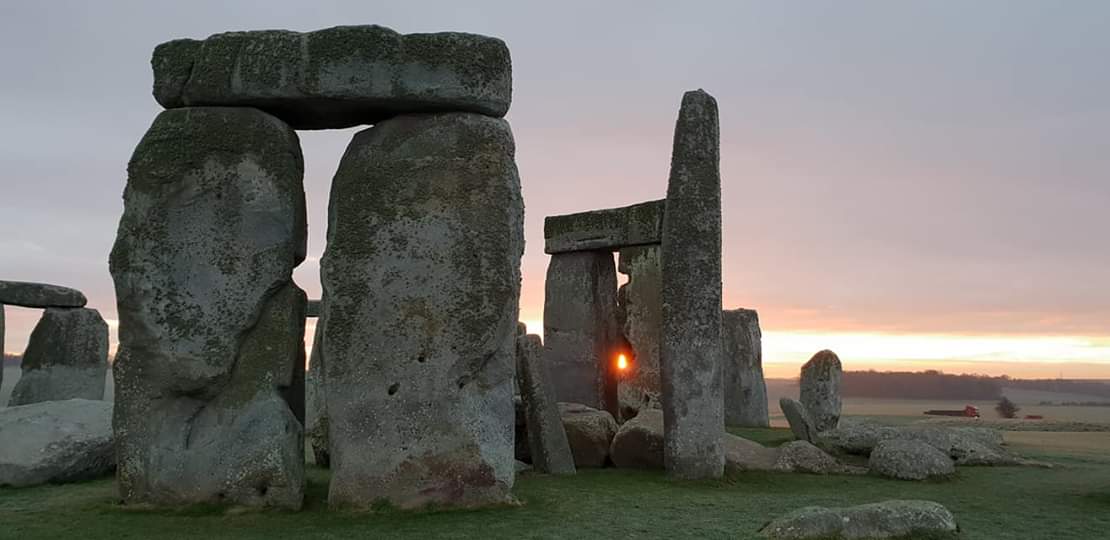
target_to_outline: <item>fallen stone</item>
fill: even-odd
[[[55,285],[27,282],[0,280],[0,305],[9,305],[33,308],[80,308],[86,305],[87,299],[83,293],[74,289]]]
[[[900,440],[921,441],[937,449],[955,461],[957,465],[1021,465],[1025,461],[1002,448],[1001,434],[995,430],[986,428],[955,428],[932,426],[883,426],[867,423],[852,422],[842,425],[836,429],[821,433],[818,439],[818,445],[835,452],[863,455],[869,455],[880,442],[887,440]]]
[[[400,115],[355,134],[333,179],[327,247],[321,264],[324,293],[324,376],[331,456],[330,506],[366,509],[385,501],[399,508],[470,507],[510,502],[514,477],[513,448],[513,377],[523,235],[523,206],[512,135],[507,121],[477,114]]]
[[[578,403],[607,411],[616,416],[618,412],[617,394],[618,380],[614,365],[621,338],[617,324],[616,275],[612,254],[604,250],[555,254],[551,257],[546,276],[544,314],[544,361],[550,375],[555,398],[559,401]]]
[[[97,478],[110,474],[115,465],[112,431],[112,402],[74,399],[62,401],[51,401],[0,409],[0,486],[24,487],[48,483],[69,483]]]
[[[722,308],[721,269],[721,200],[719,132],[717,102],[707,93],[699,89],[684,94],[676,125],[662,234],[662,339],[660,354],[663,411],[666,419],[665,462],[669,476],[687,479],[716,478],[723,474],[725,458],[721,439],[724,431],[722,383],[721,314]]]
[[[776,470],[775,465],[778,454],[778,449],[764,447],[759,443],[726,433],[723,439],[723,443],[725,450],[725,469],[728,474],[746,471],[767,471]]]
[[[866,474],[866,469],[846,465],[809,442],[799,440],[789,442],[779,447],[773,468],[778,471],[817,474]]]
[[[210,106],[256,107],[282,119],[296,129],[334,129],[374,123],[403,114],[459,111],[501,117],[508,111],[511,99],[511,61],[507,46],[499,39],[463,33],[400,34],[383,26],[339,26],[306,33],[278,30],[231,32],[212,35],[204,40],[176,40],[157,46],[152,57],[155,99],[166,108]]]
[[[788,540],[828,539],[849,540],[861,540],[927,537],[935,538],[941,535],[955,535],[958,529],[955,517],[943,506],[935,502],[919,500],[890,500],[881,502],[845,508],[805,507],[792,511],[771,521],[758,532],[761,537]]]
[[[640,411],[637,415],[620,426],[611,444],[610,455],[612,461],[617,468],[657,469],[662,470],[664,466],[664,427],[663,414],[661,410],[646,409]]]
[[[22,374],[11,394],[9,406],[27,405],[32,403],[73,399],[99,400],[104,398],[107,369],[108,345],[108,325],[96,310],[84,308],[47,308],[33,330],[21,362]]]
[[[559,411],[547,380],[545,367],[542,362],[543,346],[539,335],[525,335],[516,337],[516,348],[517,376],[522,392],[521,396],[525,411],[531,463],[539,472],[564,475],[576,473],[574,460],[560,416]]]
[[[590,211],[572,214],[546,217],[544,223],[545,253],[552,254],[579,251],[611,251],[632,246],[659,244],[661,240],[661,230],[666,200],[656,200],[624,207]]]
[[[559,402],[558,406],[565,431],[573,455],[576,468],[602,468],[608,461],[611,444],[619,427],[610,413],[592,408],[581,404]]]
[[[812,443],[818,440],[817,433],[812,420],[809,415],[805,407],[799,402],[790,398],[782,397],[779,402],[780,408],[784,414],[787,420],[791,430],[796,439]]]
[[[199,503],[301,508],[304,482],[303,410],[305,295],[292,281],[292,270],[304,259],[306,238],[302,156],[296,134],[280,120],[253,108],[178,108],[160,114],[137,147],[128,167],[124,211],[110,261],[119,311],[119,349],[114,361],[115,401],[114,426],[119,463],[117,482],[123,503],[174,506]]]
[[[813,427],[819,432],[836,428],[839,422],[842,406],[840,392],[842,369],[840,360],[833,351],[823,350],[813,356],[801,369],[800,391],[801,401],[813,422]]]
[[[761,335],[757,312],[753,310],[737,309],[722,311],[723,383],[725,423],[730,426],[749,427],[770,427],[766,385],[762,369]]]
[[[955,464],[945,453],[922,441],[890,439],[882,441],[872,450],[869,460],[869,469],[875,474],[886,477],[907,480],[922,480],[949,476],[955,473]]]
[[[661,288],[661,247],[656,245],[623,248],[619,252],[618,271],[628,276],[628,281],[618,289],[618,323],[631,351],[629,367],[621,373],[618,394],[622,419],[634,417],[640,409],[660,407],[661,384],[660,379],[659,353],[662,319]]]

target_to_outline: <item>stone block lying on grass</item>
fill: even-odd
[[[603,467],[609,457],[610,447],[618,428],[616,421],[610,413],[575,403],[560,403],[558,405],[563,426],[574,457],[574,465],[578,468]]]
[[[110,474],[115,467],[112,427],[112,403],[103,401],[74,399],[62,401],[49,401],[14,407],[0,409],[0,486],[24,487],[48,483],[65,483],[91,479]]]
[[[872,451],[881,441],[894,439],[921,441],[941,451],[955,461],[956,465],[1019,465],[1025,461],[1003,448],[1001,434],[996,430],[984,428],[956,428],[925,426],[884,426],[867,423],[850,423],[820,434],[818,445],[829,451],[849,454],[870,455]]]
[[[844,508],[806,507],[788,513],[773,520],[759,531],[760,537],[786,540],[827,539],[850,540],[907,538],[926,536],[933,538],[957,534],[958,527],[954,515],[943,506],[935,502],[919,500],[889,500],[882,502]]]
[[[955,464],[949,456],[940,450],[922,441],[912,440],[891,439],[882,441],[874,448],[870,455],[869,465],[871,472],[881,476],[905,480],[923,480],[951,475],[955,473]]]

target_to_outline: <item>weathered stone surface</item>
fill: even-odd
[[[818,441],[820,445],[833,451],[854,454],[869,455],[880,442],[887,440],[907,440],[924,442],[946,454],[959,465],[1019,465],[1027,462],[1003,449],[1001,434],[996,430],[985,428],[971,428],[928,426],[883,426],[866,423],[853,422],[842,425],[836,429],[820,433]]]
[[[306,317],[311,318],[319,318],[321,311],[321,300],[308,300],[306,306]]]
[[[872,450],[869,460],[869,467],[872,472],[881,476],[905,480],[923,480],[931,478],[948,476],[955,473],[955,464],[945,453],[922,441],[890,439],[882,441]]]
[[[622,424],[618,430],[611,444],[610,455],[613,462],[618,468],[664,469],[664,423],[662,410],[646,409],[640,411],[638,415]]]
[[[400,34],[383,26],[340,26],[306,33],[278,30],[220,33],[203,40],[176,40],[157,46],[152,59],[155,98],[163,107],[200,106],[256,107],[276,116],[298,129],[329,129],[376,123],[401,114],[461,111],[501,117],[507,113],[511,100],[511,61],[507,46],[499,39],[463,33]]]
[[[574,460],[554,397],[547,379],[547,374],[542,360],[543,346],[539,335],[524,335],[516,337],[516,368],[525,413],[530,456],[532,465],[540,472],[552,474],[572,474],[576,472]]]
[[[4,305],[0,303],[0,386],[2,388],[4,367],[3,362],[3,346],[5,334],[5,324]]]
[[[67,308],[77,308],[84,307],[87,302],[85,295],[79,291],[70,288],[54,285],[38,283],[0,280],[0,305],[4,304],[32,308],[48,308],[52,307]]]
[[[788,513],[773,520],[759,531],[759,535],[766,538],[789,540],[829,539],[848,540],[864,540],[924,537],[935,538],[939,535],[955,535],[958,529],[955,517],[943,506],[935,502],[918,500],[889,500],[883,502],[844,508],[806,507]]]
[[[120,346],[113,367],[115,382],[114,425],[119,463],[117,479],[123,502],[165,505],[212,503],[300,508],[303,497],[304,446],[302,437],[305,294],[291,282],[292,269],[304,259],[306,234],[302,160],[297,136],[286,124],[258,110],[242,108],[185,108],[161,112],[138,146],[130,162],[124,212],[109,262],[118,302]]]
[[[725,421],[727,425],[747,427],[770,427],[766,387],[762,366],[761,334],[757,312],[753,310],[737,309],[722,311],[723,384]]]
[[[661,243],[661,230],[665,206],[665,200],[656,200],[623,207],[546,217],[544,223],[545,253],[552,254],[576,251],[616,250],[630,246],[657,244]]]
[[[618,321],[631,352],[629,368],[621,374],[618,390],[620,408],[622,417],[635,416],[634,412],[659,404],[660,395],[659,348],[662,330],[661,277],[661,248],[656,245],[622,248],[619,253],[618,271],[628,276],[629,280],[618,289]]]
[[[793,433],[796,439],[813,443],[817,440],[817,432],[813,425],[813,421],[804,406],[799,402],[790,398],[782,397],[779,402],[780,408],[784,414]]]
[[[836,428],[839,422],[841,411],[840,385],[842,376],[842,365],[836,354],[828,350],[822,350],[814,355],[801,369],[800,394],[801,402],[812,419],[814,428],[819,432]]]
[[[313,454],[314,463],[323,467],[329,467],[330,461],[324,376],[324,359],[323,342],[324,318],[318,318],[315,329],[308,367],[305,379],[305,434],[306,440]]]
[[[47,401],[75,399],[96,400],[103,399],[106,380],[108,348],[108,325],[96,310],[84,308],[47,308],[32,333],[22,359],[22,375],[12,391],[9,406],[15,406]]]
[[[662,232],[662,341],[660,351],[662,398],[666,432],[666,468],[671,476],[679,478],[714,478],[723,475],[724,452],[721,440],[724,425],[721,363],[721,190],[719,170],[719,129],[716,99],[700,90],[684,94],[675,130],[671,167]]]
[[[779,453],[778,449],[765,447],[759,443],[730,434],[726,433],[722,439],[725,450],[725,469],[728,474],[752,470],[768,471],[775,470],[775,464]]]
[[[48,483],[64,483],[91,479],[110,474],[115,465],[112,432],[112,404],[104,401],[74,399],[62,401],[51,401],[0,409],[0,486],[20,487]]]
[[[470,113],[398,116],[355,135],[340,164],[332,186],[327,249],[323,258],[325,382],[332,473],[328,503],[335,507],[368,508],[384,500],[404,509],[432,504],[463,507],[507,502],[513,482],[513,378],[523,236],[523,207],[510,127],[506,121]]]
[[[799,440],[786,443],[778,448],[774,466],[775,470],[787,472],[797,472],[815,474],[861,474],[866,473],[866,469],[846,465],[809,442]]]
[[[560,402],[558,405],[564,429],[574,458],[576,468],[594,468],[603,467],[609,457],[610,447],[618,428],[616,421],[609,412],[595,409],[581,404]]]
[[[614,364],[621,337],[617,325],[616,276],[612,253],[604,251],[559,253],[552,256],[546,273],[544,316],[544,360],[551,378],[555,396],[558,401],[578,403],[608,411],[615,416],[618,412],[617,395],[617,375]]]

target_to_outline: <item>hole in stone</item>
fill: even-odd
[[[422,354],[418,356],[417,361],[420,363],[424,363],[426,360],[426,356]]]
[[[398,391],[399,387],[399,383],[393,383],[388,389],[388,395],[393,395]]]
[[[268,486],[264,485],[257,487],[257,490],[260,496],[264,497],[267,495],[268,491]]]

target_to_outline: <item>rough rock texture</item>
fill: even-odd
[[[53,307],[66,308],[79,308],[86,306],[87,300],[84,294],[74,289],[55,285],[28,282],[10,281],[0,280],[0,305],[4,304],[32,308],[49,308]]]
[[[304,426],[306,440],[313,454],[314,463],[325,468],[330,465],[330,457],[328,445],[328,429],[324,382],[324,359],[323,342],[324,318],[318,318],[316,324],[305,382],[305,422]]]
[[[523,209],[512,134],[506,121],[476,114],[399,115],[356,134],[339,165],[332,187],[327,246],[322,265],[324,307],[325,385],[332,473],[328,503],[334,507],[368,508],[384,500],[402,509],[435,505],[467,507],[508,502],[513,482],[513,378],[523,236]]]
[[[342,26],[305,33],[279,30],[232,32],[213,35],[204,40],[177,40],[159,45],[153,53],[154,97],[163,107],[206,106],[258,107],[280,118],[296,129],[330,129],[375,123],[400,114],[466,111],[502,118],[508,110],[511,100],[511,61],[507,46],[499,39],[464,33],[400,34],[382,26]]]
[[[96,310],[85,308],[47,308],[33,330],[22,359],[22,375],[12,391],[9,406],[16,406],[46,401],[76,399],[97,400],[103,399],[106,381],[108,348],[108,325]]]
[[[844,508],[806,507],[795,510],[773,520],[759,531],[759,535],[766,538],[789,540],[821,539],[858,540],[909,538],[926,535],[930,538],[935,538],[939,535],[955,535],[958,529],[955,517],[943,506],[935,502],[918,500],[890,500],[882,502]]]
[[[671,166],[662,231],[662,341],[660,351],[662,405],[666,421],[666,469],[672,477],[693,479],[721,477],[724,466],[724,451],[721,440],[724,427],[721,361],[721,188],[719,170],[719,130],[716,100],[702,90],[684,94],[675,130]]]
[[[531,457],[528,438],[527,423],[526,415],[522,397],[518,394],[513,397],[514,413],[514,455],[516,460],[531,464]]]
[[[543,345],[538,335],[523,335],[516,338],[516,368],[525,413],[531,463],[537,471],[552,474],[572,474],[576,472],[574,460],[554,397],[549,384],[544,364],[542,363]]]
[[[872,473],[887,477],[905,480],[923,480],[931,478],[948,476],[955,473],[955,465],[951,458],[945,453],[922,441],[890,439],[882,441],[872,450],[869,460],[869,467]]]
[[[658,245],[624,248],[619,251],[618,271],[628,276],[628,281],[618,289],[618,321],[631,352],[629,369],[620,374],[618,393],[622,417],[633,417],[636,411],[659,404],[660,394],[659,350],[662,320],[661,287],[661,249]]]
[[[574,458],[576,468],[595,468],[604,466],[609,457],[610,447],[618,428],[616,421],[610,413],[592,408],[581,404],[560,402],[558,405],[564,429]]]
[[[770,427],[766,387],[762,366],[761,334],[757,312],[753,310],[737,309],[722,311],[723,384],[725,421],[727,425],[747,427]]]
[[[572,214],[546,217],[544,223],[545,253],[551,254],[576,251],[605,250],[615,250],[630,246],[657,244],[661,242],[661,229],[665,206],[665,200],[656,200],[624,207],[589,211]]]
[[[813,356],[801,369],[800,393],[801,401],[813,421],[814,428],[819,432],[836,428],[839,422],[841,411],[840,385],[842,376],[841,362],[834,352],[827,350],[822,350]]]
[[[0,349],[3,347],[5,332],[5,324],[4,305],[0,303]],[[0,351],[0,388],[2,388],[3,380],[3,351],[1,349]]]
[[[617,393],[617,374],[614,366],[616,354],[622,340],[617,324],[616,275],[612,254],[606,250],[555,254],[551,257],[546,276],[544,314],[544,361],[550,374],[555,396],[558,401],[578,403],[608,411],[615,416],[618,412]]]
[[[108,402],[74,399],[73,400],[42,402],[29,405],[0,409],[0,486],[22,487],[46,483],[64,483],[91,479],[110,474],[115,465],[112,434],[112,404]]]
[[[1018,465],[1026,462],[1002,448],[1002,438],[999,431],[986,428],[960,428],[912,425],[895,427],[853,422],[820,434],[818,444],[833,451],[852,454],[869,455],[881,441],[894,439],[924,442],[946,454],[959,465]]]
[[[161,112],[140,143],[129,163],[124,212],[109,263],[118,301],[120,346],[113,367],[115,382],[114,425],[119,463],[117,479],[123,502],[162,505],[209,503],[300,508],[303,497],[304,448],[302,439],[305,294],[291,282],[292,269],[304,259],[306,234],[302,160],[297,136],[286,124],[258,110],[242,108],[186,108]]]
[[[775,463],[779,453],[778,449],[765,447],[759,443],[730,434],[726,433],[723,438],[723,443],[725,450],[725,469],[730,475],[739,472],[753,470],[767,471],[775,470]]]
[[[321,300],[308,300],[306,306],[306,317],[311,318],[319,318],[321,311]]]
[[[799,402],[790,398],[782,397],[779,402],[780,408],[784,414],[787,420],[791,430],[796,439],[813,443],[817,440],[817,434],[812,420],[804,406]]]
[[[791,441],[778,448],[774,466],[775,470],[790,472],[798,472],[816,474],[861,474],[866,473],[866,469],[846,465],[809,442],[803,441]]]
[[[610,453],[613,463],[619,468],[664,469],[664,423],[662,410],[646,409],[640,411],[638,415],[622,424],[618,430],[611,444]]]

